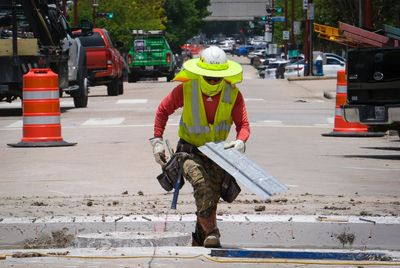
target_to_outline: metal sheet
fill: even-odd
[[[274,177],[268,173],[261,167],[252,161],[245,155],[232,148],[230,149],[224,149],[224,142],[218,143],[210,142],[198,148],[200,151],[212,160],[218,165],[230,174],[249,190],[254,193],[263,200],[267,199],[275,193],[283,192],[287,190],[287,187],[281,183]]]

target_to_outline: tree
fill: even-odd
[[[113,12],[114,15],[112,19],[102,18],[96,18],[96,27],[105,28],[109,31],[113,39],[123,42],[125,48],[129,48],[132,40],[132,29],[155,30],[164,30],[165,28],[164,24],[166,20],[163,7],[164,0],[99,0],[96,12]],[[79,19],[86,19],[93,21],[92,0],[79,0]]]
[[[190,38],[198,34],[202,27],[204,18],[210,15],[207,8],[210,4],[210,0],[165,0],[164,6],[166,17],[167,17],[166,26],[167,37],[173,50],[177,50],[179,46],[183,44]]]

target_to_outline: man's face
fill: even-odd
[[[209,84],[211,85],[215,85],[221,82],[222,81],[222,77],[210,77],[204,76],[204,80]]]

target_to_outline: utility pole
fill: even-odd
[[[290,37],[291,35],[290,42],[293,50],[296,46],[296,42],[294,30],[295,15],[295,11],[294,4],[295,0],[291,0],[291,18],[292,16],[291,23],[291,32]]]
[[[74,0],[74,24],[75,27],[78,27],[78,0]]]
[[[93,0],[92,6],[93,14],[93,26],[95,29],[96,25],[97,9],[98,5],[97,0]]]
[[[313,50],[312,37],[313,29],[314,9],[313,0],[308,0],[307,5],[306,20],[306,25],[304,43],[304,50],[305,60],[307,63],[307,67],[308,67],[305,71],[305,76],[308,76],[313,74]]]
[[[368,29],[372,29],[373,27],[372,9],[372,4],[371,0],[364,0],[364,25],[362,25]]]
[[[62,0],[62,12],[65,17],[66,17],[67,14],[66,9],[66,0]]]
[[[284,9],[285,17],[285,26],[284,24],[285,31],[288,31],[288,0],[285,0],[285,5]],[[284,48],[285,58],[287,61],[288,57],[288,40],[284,40]],[[292,31],[293,33],[293,29],[292,27]],[[292,1],[293,3],[293,0]]]

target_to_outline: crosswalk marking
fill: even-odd
[[[148,103],[148,99],[121,99],[117,101],[116,104],[143,104]]]
[[[17,120],[19,121],[16,121],[13,123],[6,126],[8,128],[21,128],[23,125],[23,121],[21,120]]]
[[[264,101],[264,99],[260,98],[244,98],[245,102],[254,101]]]
[[[72,122],[69,120],[62,120],[62,128],[70,128],[89,127],[133,127],[131,128],[140,127],[153,127],[153,123],[133,124],[123,124],[127,119],[123,117],[115,117],[111,118],[90,118],[82,123]],[[287,122],[283,122],[279,120],[260,120],[258,121],[251,121],[250,124],[251,126],[262,127],[281,127],[308,128],[332,128],[332,123],[324,123],[303,125],[299,124],[291,124]],[[23,126],[23,120],[17,120],[12,123],[7,125],[0,126],[0,130],[6,130],[21,129]],[[168,126],[179,126],[180,116],[172,116],[169,120]],[[330,121],[327,118],[326,121]]]
[[[87,126],[97,126],[102,125],[100,126],[109,125],[118,125],[122,123],[122,122],[126,119],[122,117],[118,117],[114,118],[93,118],[89,119],[83,123],[82,124],[82,125]]]
[[[281,125],[283,124],[282,121],[278,120],[262,120],[260,121],[256,121],[252,124],[257,124],[262,125],[260,124],[267,125]]]

